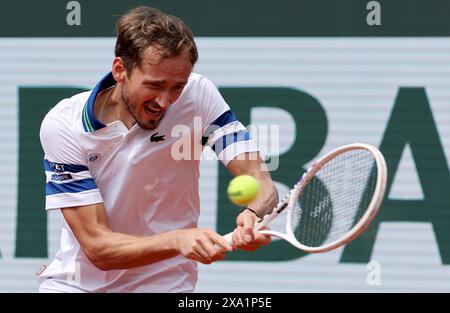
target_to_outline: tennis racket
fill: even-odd
[[[276,207],[259,222],[253,228],[263,234],[274,236],[284,239],[297,248],[312,253],[326,252],[339,247],[350,242],[359,236],[369,225],[378,211],[384,197],[386,187],[387,175],[386,163],[382,154],[377,148],[367,144],[357,143],[337,148],[319,159],[311,166],[283,199],[278,203]],[[285,210],[287,210],[285,233],[271,230],[260,230],[275,219]],[[232,245],[232,232],[223,237]]]

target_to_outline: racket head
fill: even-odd
[[[337,148],[316,161],[303,176],[301,180],[290,192],[287,210],[286,234],[273,231],[260,231],[264,233],[279,237],[288,241],[296,247],[307,252],[316,253],[329,251],[350,242],[360,235],[369,225],[378,212],[384,197],[387,179],[387,167],[383,156],[379,150],[371,145],[360,143],[356,143]],[[353,207],[352,210],[346,210],[346,206]],[[343,190],[339,190],[339,181]],[[345,195],[340,197],[340,191]],[[349,219],[349,215],[354,217]]]

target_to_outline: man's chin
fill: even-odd
[[[152,130],[156,129],[160,122],[160,120],[156,120],[158,121],[146,121],[144,122],[138,121],[138,125],[143,129],[148,130]]]

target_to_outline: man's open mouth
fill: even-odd
[[[162,111],[161,110],[157,110],[153,109],[149,106],[145,105],[147,106],[144,106],[144,110],[149,114],[154,115],[159,115],[157,116],[161,115]]]

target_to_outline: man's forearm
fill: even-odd
[[[258,152],[247,152],[242,158],[241,155],[230,162],[227,166],[228,170],[235,176],[245,174],[254,176],[260,182],[260,191],[255,200],[248,204],[248,207],[257,212],[259,217],[261,218],[265,215],[271,212],[278,202],[278,193],[276,188],[274,185],[269,172]]]
[[[255,174],[255,176],[258,180],[260,184],[260,191],[258,197],[247,206],[256,212],[261,219],[267,214],[271,212],[273,208],[277,205],[279,199],[277,190],[274,185],[267,173],[263,173],[263,175],[259,174]]]
[[[109,231],[105,231],[101,236],[96,239],[95,247],[91,247],[89,251],[85,251],[92,263],[98,268],[102,270],[124,269],[142,266],[173,257],[179,254],[176,241],[176,231],[151,236],[141,237]]]

